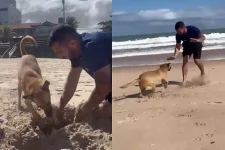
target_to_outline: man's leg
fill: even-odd
[[[201,72],[201,76],[204,76],[205,75],[204,66],[201,60],[199,59],[194,59],[195,64],[197,65]]]
[[[182,70],[183,80],[183,84],[187,83],[186,82],[188,71],[188,65],[189,55],[184,55],[183,58]]]
[[[193,55],[195,64],[197,65],[201,72],[201,76],[204,76],[205,75],[204,66],[201,60],[202,48],[202,43],[196,43],[194,47],[194,51]]]

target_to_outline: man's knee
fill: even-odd
[[[202,62],[201,61],[200,59],[194,59],[195,64],[198,65]]]

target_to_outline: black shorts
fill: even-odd
[[[193,58],[196,59],[201,59],[202,49],[202,43],[197,43],[191,42],[189,43],[184,43],[183,46],[183,57],[187,56],[188,55],[189,55],[189,59],[193,53]]]
[[[112,102],[112,92],[110,92],[105,99],[106,100],[110,102],[111,104]]]

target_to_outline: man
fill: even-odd
[[[205,74],[204,68],[203,64],[201,60],[202,48],[202,43],[205,39],[205,37],[197,27],[189,25],[190,26],[185,26],[185,24],[181,21],[180,21],[175,24],[176,36],[176,44],[174,56],[169,57],[167,60],[174,60],[178,55],[180,51],[181,45],[181,41],[183,41],[182,45],[183,47],[183,66],[182,64],[183,85],[185,85],[187,77],[188,71],[188,61],[192,54],[193,54],[194,61],[196,65],[197,65],[201,72],[201,76],[204,76]]]
[[[111,117],[112,113],[112,108],[111,101],[112,103],[111,90],[111,68],[112,46],[112,36],[111,32],[84,33],[82,34],[77,33],[77,31],[68,25],[60,25],[52,31],[49,37],[49,46],[59,58],[64,59],[69,59],[71,62],[71,68],[68,75],[60,101],[58,105],[57,115],[59,120],[62,114],[63,109],[70,100],[74,94],[77,86],[82,69],[84,69],[95,81],[95,88],[89,98],[85,103],[80,105],[77,109],[75,121],[81,121],[89,113],[94,109],[97,110],[99,117]],[[99,104],[104,100],[105,100],[100,108]]]

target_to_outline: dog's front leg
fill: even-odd
[[[161,83],[162,81],[162,85],[164,85],[164,88],[167,88],[168,85],[168,81],[166,79],[162,79]]]
[[[22,88],[19,82],[18,84],[18,88],[17,86],[18,90],[17,88],[18,92],[18,110],[21,110],[22,108],[21,102]]]
[[[25,103],[29,112],[31,113],[36,122],[40,121],[41,120],[41,116],[36,112],[31,102],[31,100],[27,99],[25,99]]]

